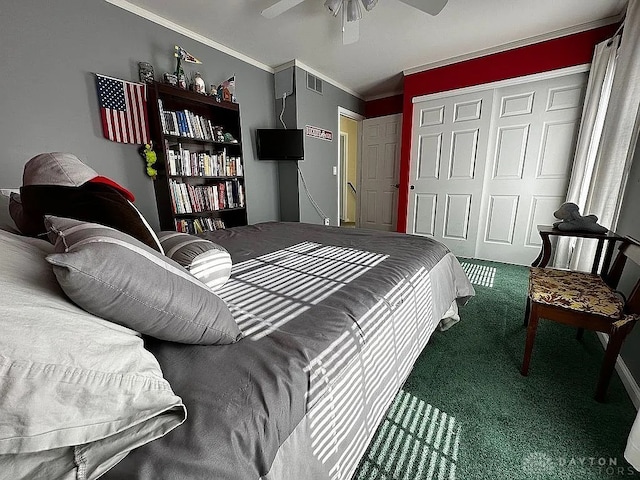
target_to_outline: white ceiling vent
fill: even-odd
[[[317,93],[322,94],[323,92],[323,81],[319,78],[314,75],[307,72],[307,88],[316,92]]]

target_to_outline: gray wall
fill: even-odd
[[[624,235],[629,235],[640,240],[640,151],[640,141],[636,146],[633,163],[627,185],[618,226],[617,233]],[[623,346],[621,355],[638,384],[640,384],[640,326],[636,326],[625,342]],[[627,296],[640,275],[640,268],[630,262],[625,266],[625,271],[619,287]]]
[[[332,225],[338,225],[339,215],[337,177],[332,174],[332,167],[337,166],[339,151],[339,124],[338,107],[342,107],[355,113],[364,114],[364,101],[324,81],[322,96],[306,87],[306,72],[300,68],[296,66],[295,77],[296,90],[295,95],[297,128],[305,129],[306,124],[333,131],[333,141],[328,141],[305,136],[305,160],[298,162],[299,167],[303,174],[311,195],[324,213],[329,217]],[[300,211],[300,222],[322,224],[323,220],[316,211],[307,197],[301,184],[299,191]]]
[[[72,152],[100,173],[121,183],[136,195],[136,204],[154,227],[158,225],[152,182],[145,174],[136,146],[110,142],[102,136],[93,72],[130,80],[138,80],[137,61],[148,61],[154,65],[157,80],[163,72],[174,70],[173,46],[178,44],[202,61],[203,65],[184,65],[187,76],[197,67],[207,84],[219,83],[236,73],[236,97],[240,102],[249,223],[278,219],[277,166],[271,162],[256,162],[253,138],[256,127],[274,127],[273,75],[100,0],[4,1],[0,9],[0,54],[3,70],[0,80],[0,186],[4,188],[20,186],[24,162],[36,154],[49,151]]]

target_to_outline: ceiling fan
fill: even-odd
[[[369,12],[376,6],[378,0],[325,0],[324,4],[335,18],[342,12],[342,22],[343,44],[355,43],[359,37],[359,26],[358,22],[362,17],[362,10],[360,4]],[[440,13],[449,0],[398,0],[419,10],[434,16]],[[262,16],[269,19],[273,18],[281,14],[303,2],[305,0],[278,0],[272,5],[261,12]]]

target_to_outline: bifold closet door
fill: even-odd
[[[483,90],[473,93],[452,95],[438,94],[414,104],[410,183],[407,228],[408,233],[431,236],[447,245],[457,255],[527,265],[537,257],[541,243],[535,226],[554,222],[553,212],[565,200],[571,169],[588,73],[578,73],[529,82]]]
[[[541,240],[536,227],[540,224],[550,225],[556,220],[552,214],[565,200],[570,177],[587,78],[586,72],[529,83],[496,89],[493,104],[490,139],[476,254],[477,258],[528,265],[537,257],[541,247]]]
[[[414,104],[410,180],[407,233],[430,236],[445,244],[457,255],[473,257],[475,252],[482,193],[490,122],[491,118],[492,90],[480,92],[439,98]]]

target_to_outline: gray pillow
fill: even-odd
[[[184,267],[193,275],[214,291],[226,283],[230,276],[232,265],[231,257],[225,248],[206,239],[185,233],[164,231],[159,233],[158,237],[166,255]]]
[[[45,215],[45,224],[49,232],[56,237],[55,248],[57,253],[47,256],[47,261],[53,265],[55,275],[60,285],[69,298],[84,310],[106,319],[159,339],[191,344],[230,344],[241,338],[241,333],[226,304],[205,285],[187,272],[183,267],[130,236],[112,228],[97,224]]]

